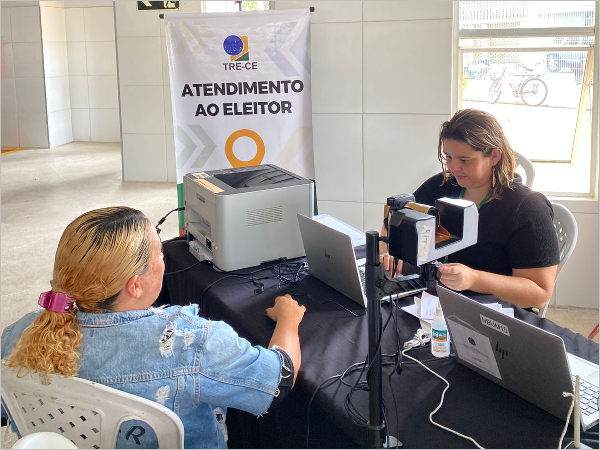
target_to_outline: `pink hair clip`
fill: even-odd
[[[70,312],[74,308],[75,299],[70,297],[64,293],[53,293],[52,291],[48,291],[40,294],[38,304],[42,307],[50,311],[61,314],[65,314]]]

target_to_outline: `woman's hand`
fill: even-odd
[[[383,266],[384,270],[389,277],[394,277],[397,275],[401,274],[403,264],[402,260],[398,260],[398,264],[396,270],[394,274],[390,274],[393,268],[394,258],[388,253],[384,253],[379,256],[380,262]]]
[[[439,281],[447,287],[453,290],[458,291],[468,290],[472,288],[477,278],[477,271],[468,267],[468,266],[458,263],[448,263],[439,268],[441,276]]]
[[[272,320],[276,322],[283,320],[288,320],[292,323],[299,324],[301,321],[306,310],[306,307],[301,305],[288,294],[276,297],[274,306],[265,310],[265,314]]]

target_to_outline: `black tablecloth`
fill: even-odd
[[[305,272],[300,273],[301,282],[284,286],[275,278],[257,279],[274,276],[277,271],[276,262],[235,272],[247,278],[240,278],[215,271],[208,262],[199,263],[189,252],[186,242],[175,240],[165,244],[166,270],[160,303],[180,304],[199,303],[203,317],[227,322],[241,335],[256,345],[267,346],[275,324],[264,315],[265,308],[272,306],[275,297],[287,292],[307,308],[300,330],[302,365],[295,387],[281,404],[259,419],[244,412],[229,409],[227,418],[230,448],[304,448],[345,448],[368,447],[368,431],[351,420],[344,405],[349,388],[336,381],[319,389],[308,410],[310,398],[325,380],[366,359],[368,354],[367,316],[363,308]],[[456,362],[454,358],[430,361],[427,365],[451,382],[443,406],[434,417],[437,422],[470,436],[486,448],[556,448],[565,423]],[[422,367],[404,360],[400,375],[392,365],[383,368],[383,394],[389,434],[399,439],[406,448],[473,448],[473,443],[430,424],[429,415],[439,403],[445,384]],[[392,317],[383,333],[382,354],[394,354],[402,343],[412,338],[419,327],[418,319],[389,304],[382,304],[383,324]],[[599,348],[595,342],[526,311],[515,308],[516,317],[562,337],[569,352],[598,364]],[[368,419],[368,393],[358,391],[352,397],[352,405]],[[598,426],[582,435],[582,442],[598,449]],[[431,359],[429,348],[410,352],[417,359]],[[399,307],[413,303],[413,298],[399,300]],[[348,375],[348,383],[352,384],[360,373]],[[566,443],[572,435],[572,427],[568,428]]]

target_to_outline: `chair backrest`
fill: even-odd
[[[559,261],[557,276],[569,258],[575,248],[578,236],[578,227],[575,218],[568,208],[560,204],[551,202],[554,214],[553,222],[558,240],[560,263]],[[538,315],[544,318],[548,308],[548,302],[542,309],[541,307]]]
[[[172,411],[158,403],[81,378],[50,375],[50,384],[44,385],[40,383],[38,375],[32,372],[17,376],[18,370],[7,367],[3,361],[1,367],[1,381],[2,402],[15,424],[21,437],[34,432],[49,431],[56,432],[68,438],[79,448],[114,448],[121,423],[128,420],[137,420],[145,422],[154,432],[158,438],[159,448],[183,448],[184,429],[180,418]]]
[[[528,158],[521,154],[515,151],[514,153],[516,162],[516,168],[521,167],[525,173],[525,179],[524,184],[529,187],[532,188],[535,177],[535,169],[532,163]]]
[[[553,221],[559,245],[559,249],[560,261],[558,269],[559,273],[571,255],[576,245],[578,237],[578,227],[575,218],[568,208],[558,203],[551,203],[554,213],[554,217]]]
[[[10,448],[15,449],[76,449],[78,448],[71,440],[60,434],[53,432],[36,432],[24,436],[15,442],[15,444]]]

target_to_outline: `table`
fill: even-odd
[[[249,274],[246,279],[217,272],[206,262],[199,263],[189,252],[186,241],[174,240],[164,245],[166,263],[165,278],[159,303],[182,304],[199,303],[203,317],[227,322],[241,335],[256,345],[267,346],[275,325],[264,314],[265,308],[272,306],[275,297],[287,291],[307,308],[300,330],[302,364],[295,387],[278,407],[259,418],[243,412],[230,409],[227,418],[230,448],[306,448],[307,444],[311,448],[368,448],[368,431],[351,420],[344,405],[349,388],[337,382],[319,390],[308,409],[311,398],[319,386],[330,377],[341,373],[351,365],[365,360],[368,354],[367,317],[363,308],[305,272],[300,272],[301,281],[292,286],[279,286],[277,279],[250,280],[274,274],[273,263],[234,272]],[[431,361],[428,365],[451,383],[442,407],[435,417],[436,421],[472,437],[486,448],[556,448],[565,423],[456,362],[454,358]],[[383,372],[383,391],[389,434],[400,439],[405,448],[474,448],[473,443],[430,424],[428,415],[438,404],[445,384],[421,367],[405,360],[401,374],[396,373],[393,366],[385,366]],[[599,347],[595,342],[526,311],[515,307],[515,316],[562,337],[568,352],[598,363]],[[404,341],[411,339],[419,326],[418,319],[393,306],[383,304],[382,308],[383,324],[393,314],[398,321],[390,320],[383,333],[382,354],[393,354]],[[352,398],[353,405],[368,419],[368,392],[356,392]],[[593,448],[598,448],[598,425],[582,435],[582,441]],[[430,359],[429,348],[410,352],[418,359]],[[413,298],[399,300],[399,307],[413,303]],[[564,441],[568,443],[573,430],[570,426]],[[255,292],[259,282],[264,284],[264,290]],[[347,379],[353,383],[357,373]]]

